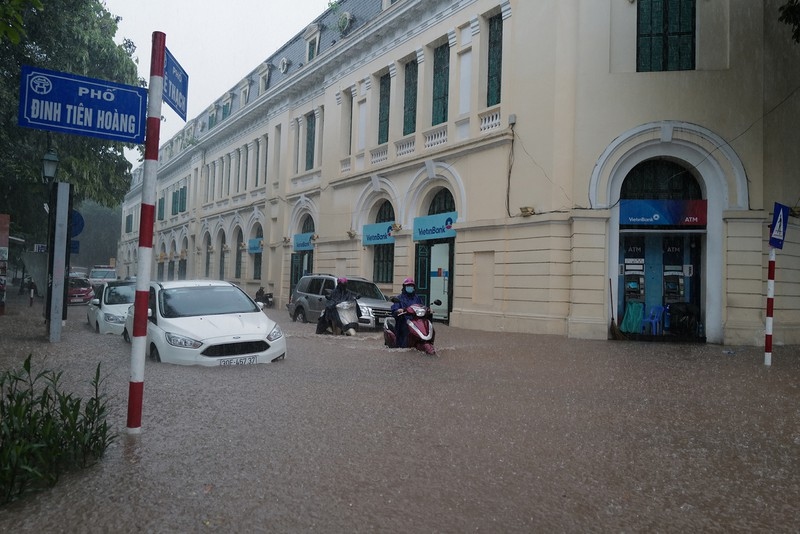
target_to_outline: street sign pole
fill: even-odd
[[[131,369],[127,421],[127,429],[130,434],[137,434],[141,432],[143,390],[146,349],[150,275],[152,256],[160,126],[163,91],[166,35],[157,31],[152,34],[151,66],[148,93],[147,114],[140,223],[139,246],[131,355]]]
[[[772,359],[773,323],[774,301],[774,289],[776,254],[776,248],[782,249],[785,237],[787,227],[789,212],[789,208],[776,202],[774,206],[772,223],[770,229],[769,245],[770,245],[768,270],[766,315],[765,324],[765,351],[764,366],[771,366]]]
[[[771,366],[772,354],[773,316],[774,306],[774,285],[775,269],[776,253],[774,247],[770,247],[768,271],[767,296],[765,335],[765,351],[764,366]]]

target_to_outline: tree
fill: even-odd
[[[800,43],[800,0],[787,0],[788,2],[779,8],[779,21],[791,26],[792,28],[792,37],[794,41]]]
[[[7,39],[13,43],[19,43],[21,39],[25,34],[23,23],[23,13],[29,7],[42,10],[43,6],[39,0],[7,0],[0,3],[0,40]]]
[[[129,187],[131,166],[125,157],[123,149],[134,145],[82,136],[54,133],[19,127],[17,123],[21,66],[28,65],[131,85],[145,85],[138,79],[136,63],[132,57],[136,47],[129,40],[118,46],[114,41],[119,19],[109,13],[101,0],[48,0],[43,9],[38,1],[15,0],[15,5],[21,6],[22,28],[18,44],[0,34],[0,213],[11,213],[12,232],[40,239],[46,234],[46,217],[42,208],[47,193],[41,179],[41,159],[50,147],[56,148],[60,159],[57,180],[73,184],[75,206],[86,198],[110,207],[120,203]]]

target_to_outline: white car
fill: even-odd
[[[123,333],[127,311],[130,306],[134,302],[135,292],[135,282],[111,281],[102,284],[95,294],[95,298],[90,301],[87,308],[87,320],[97,333],[105,334],[109,333],[119,335]]]
[[[280,327],[262,311],[263,304],[257,303],[236,285],[229,282],[208,280],[183,280],[179,281],[151,282],[149,293],[146,352],[152,360],[185,365],[223,366],[274,362],[285,358],[287,349],[285,337]],[[130,306],[127,314],[123,336],[129,340],[133,334],[134,306]]]

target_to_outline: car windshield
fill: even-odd
[[[91,287],[91,286],[88,280],[84,278],[69,278],[69,288],[74,289],[87,288]]]
[[[164,289],[159,294],[159,305],[164,318],[192,317],[196,316],[260,312],[260,308],[244,293],[238,288],[231,286],[199,286]]]
[[[364,281],[352,280],[352,279],[348,281],[347,286],[349,290],[363,298],[368,298],[382,300],[386,299],[378,287],[372,283]]]
[[[104,302],[109,305],[122,304],[133,304],[135,297],[135,285],[119,285],[117,286],[107,286],[104,296]]]
[[[114,270],[108,269],[93,269],[90,274],[89,278],[100,278],[111,279],[116,278],[116,274]]]

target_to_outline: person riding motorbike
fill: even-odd
[[[325,309],[319,318],[316,330],[317,335],[327,332],[328,328],[332,326],[338,315],[336,311],[336,305],[347,300],[354,300],[358,297],[348,289],[347,281],[347,277],[338,277],[337,284],[330,294],[326,296],[327,300]],[[360,317],[360,309],[356,304],[356,313]]]
[[[401,293],[397,297],[397,301],[392,305],[391,309],[392,313],[396,319],[395,333],[397,341],[397,347],[407,348],[408,327],[407,322],[407,317],[402,312],[409,306],[415,304],[424,305],[423,301],[416,293],[416,285],[413,278],[408,277],[403,280]]]

